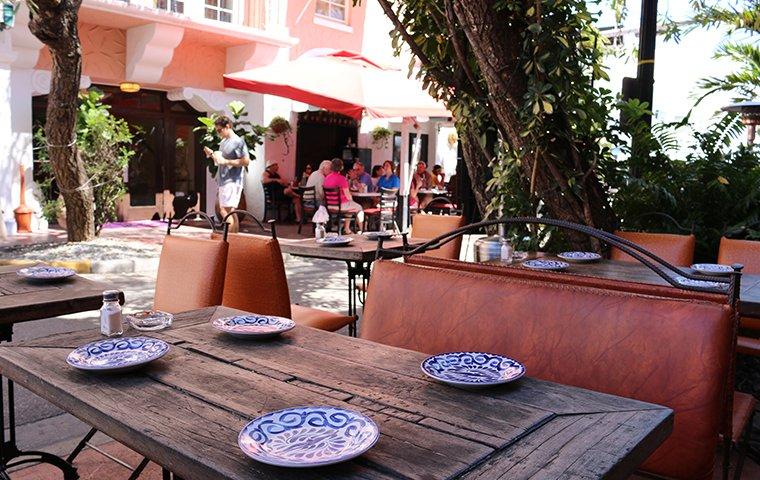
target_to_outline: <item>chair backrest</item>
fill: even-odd
[[[417,214],[412,217],[412,236],[416,238],[431,239],[456,229],[464,225],[464,217],[451,215],[435,215]],[[437,249],[426,252],[423,255],[440,258],[445,258],[458,259],[460,254],[462,238],[461,236]]]
[[[227,239],[229,250],[221,305],[263,315],[272,315],[290,318],[291,312],[289,292],[285,270],[279,243],[275,238],[239,233],[229,233]],[[221,239],[220,234],[214,234],[212,238]]]
[[[637,244],[668,262],[677,266],[687,266],[692,264],[696,241],[694,234],[686,235],[655,233],[635,232],[615,231],[613,234]],[[610,252],[610,258],[614,260],[637,262],[634,258],[618,249],[613,247]]]
[[[221,304],[228,250],[227,242],[167,235],[164,240],[159,262],[154,299],[154,309],[175,313]]]
[[[718,256],[718,263],[731,265],[738,262],[744,266],[742,272],[748,274],[760,274],[760,241],[729,239],[723,236],[720,241]]]
[[[337,208],[339,211],[341,206],[340,195],[340,188],[337,187],[333,188],[328,188],[323,188],[325,199],[325,205],[329,208]]]
[[[724,404],[733,350],[733,310],[725,303],[660,297],[553,282],[551,274],[539,281],[424,267],[388,261],[374,263],[360,332],[363,339],[431,354],[449,351],[488,351],[513,357],[525,364],[529,376],[668,406],[676,413],[673,433],[642,466],[644,470],[675,478],[707,478],[712,470],[718,433],[724,428]]]
[[[316,209],[318,203],[316,193],[316,189],[315,185],[310,187],[300,187],[299,191],[299,195],[301,199],[302,206],[307,209]]]

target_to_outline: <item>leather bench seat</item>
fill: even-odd
[[[640,466],[644,471],[668,477],[690,479],[709,478],[712,474],[715,450],[720,433],[729,430],[724,408],[730,392],[727,387],[733,352],[734,320],[729,305],[708,298],[687,299],[572,284],[544,274],[542,280],[459,271],[379,260],[375,265],[369,286],[360,335],[364,339],[431,354],[448,351],[475,350],[504,354],[524,362],[529,376],[667,406],[675,411],[673,434]]]

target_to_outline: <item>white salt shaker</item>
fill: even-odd
[[[324,224],[320,222],[316,224],[315,231],[315,239],[317,240],[324,239],[326,236],[326,230]]]
[[[512,262],[513,258],[513,249],[509,242],[503,237],[501,239],[500,258],[502,262]]]
[[[122,310],[119,301],[119,290],[108,290],[103,292],[103,305],[100,310],[100,320],[101,334],[108,337],[121,336],[123,333],[122,318]]]

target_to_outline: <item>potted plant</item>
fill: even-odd
[[[393,135],[393,131],[392,131],[386,127],[378,126],[371,130],[370,134],[372,138],[372,143],[375,147],[382,148],[387,148],[389,139]]]

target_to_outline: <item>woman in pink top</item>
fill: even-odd
[[[343,161],[337,157],[332,160],[332,170],[330,174],[326,176],[323,185],[323,189],[330,189],[339,188],[340,205],[340,211],[347,212],[356,213],[358,225],[362,225],[364,214],[360,205],[353,200],[350,192],[348,180],[342,175],[343,165]],[[335,199],[328,199],[326,193],[326,202],[329,210],[337,210],[337,205],[332,204]],[[350,232],[350,217],[344,220],[344,231]]]

